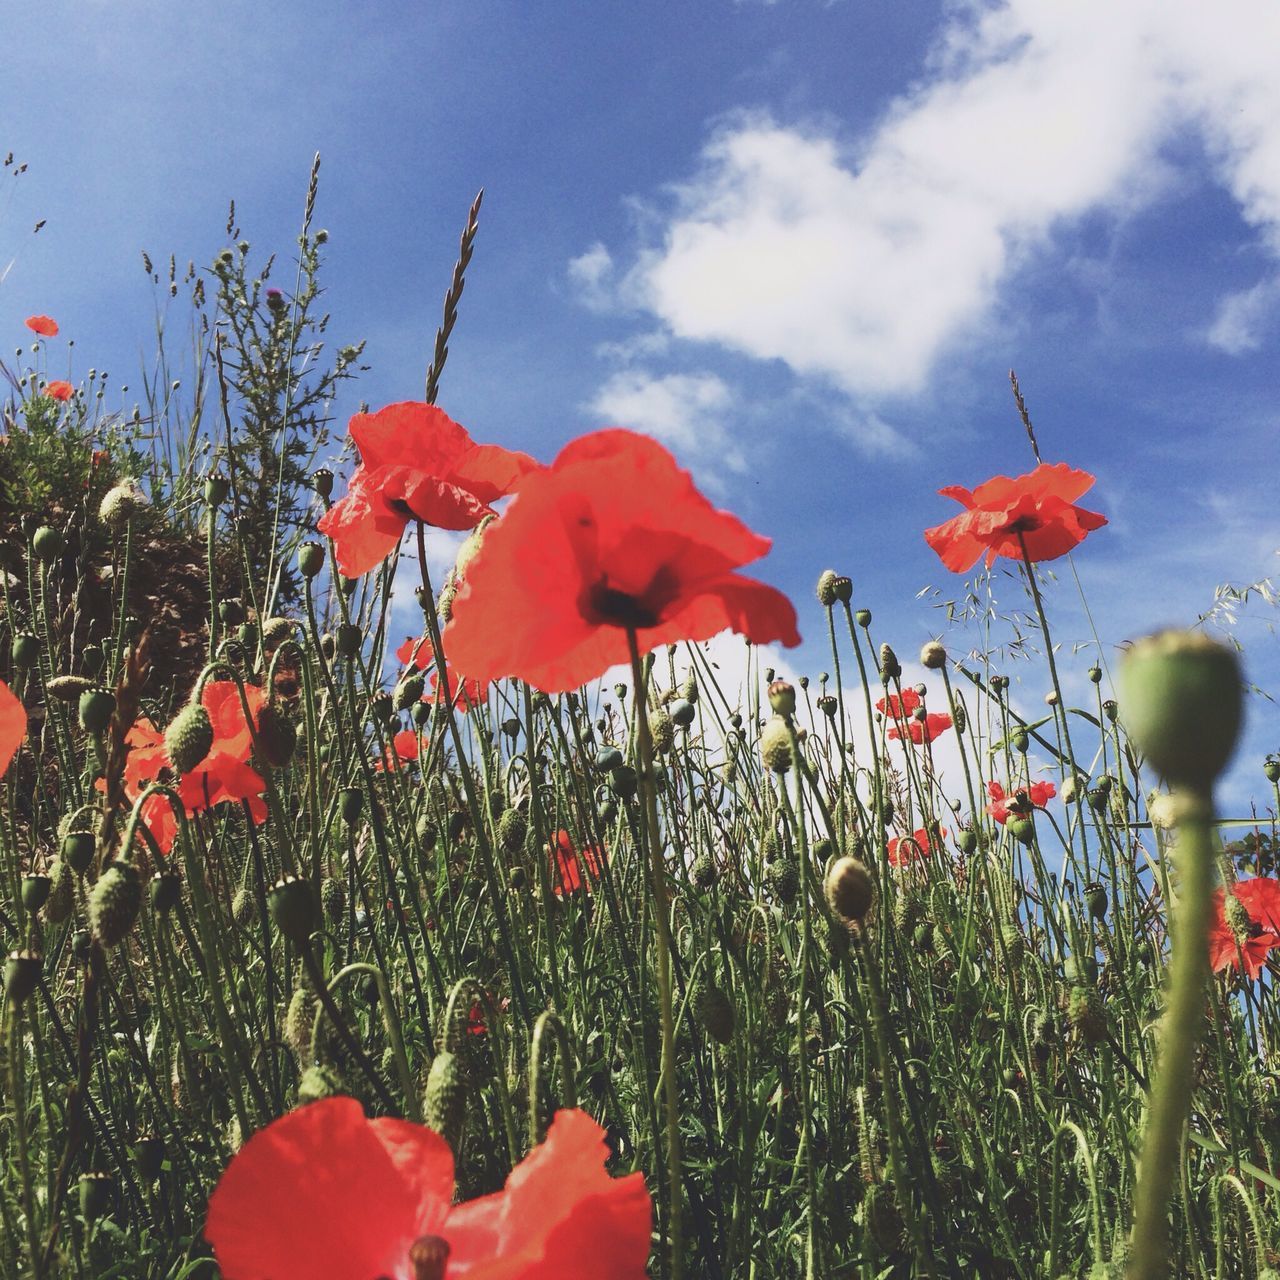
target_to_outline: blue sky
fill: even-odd
[[[960,591],[920,537],[957,510],[935,490],[1029,469],[1032,460],[1008,391],[1007,369],[1017,368],[1048,460],[1066,460],[1099,476],[1086,503],[1111,517],[1075,559],[1105,645],[1208,610],[1217,584],[1272,576],[1280,531],[1274,498],[1280,359],[1280,12],[1270,0],[1080,0],[1072,5],[700,0],[695,5],[493,2],[344,5],[51,0],[37,8],[6,4],[0,146],[30,168],[0,194],[0,333],[19,346],[24,315],[48,311],[76,341],[73,376],[93,365],[128,383],[152,348],[152,293],[139,252],[208,264],[221,246],[228,198],[255,249],[291,251],[313,152],[324,156],[317,222],[331,231],[327,273],[334,340],[367,339],[368,372],[343,410],[417,396],[465,212],[477,188],[486,188],[482,228],[440,401],[473,435],[549,457],[578,432],[615,422],[650,430],[668,444],[714,496],[776,542],[760,573],[793,595],[810,644],[790,659],[798,671],[826,667],[813,582],[825,566],[844,571],[905,655],[945,625],[918,590]],[[1257,683],[1280,693],[1272,609],[1252,608],[1236,627]],[[1049,602],[1065,643],[1089,638],[1065,561]],[[1256,704],[1243,779],[1255,779],[1261,752],[1280,747],[1272,707]],[[1044,676],[1014,665],[1034,703]],[[997,582],[1001,603],[1024,606],[1012,581]]]

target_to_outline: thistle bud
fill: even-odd
[[[1243,685],[1235,652],[1202,634],[1185,631],[1167,631],[1138,641],[1127,653],[1120,675],[1129,733],[1157,771],[1169,781],[1195,791],[1208,792],[1229,761],[1239,736],[1243,711]]]
[[[834,912],[845,920],[851,922],[861,921],[871,906],[874,894],[874,885],[869,871],[865,864],[855,858],[843,856],[833,862],[826,875],[824,887],[828,903]]]
[[[164,735],[165,750],[173,767],[182,775],[191,772],[205,759],[213,745],[214,731],[208,712],[200,702],[189,702],[171,721]]]
[[[107,866],[94,886],[88,901],[88,918],[91,931],[104,948],[113,948],[126,938],[134,926],[141,906],[142,890],[137,871],[131,863],[117,859]]]

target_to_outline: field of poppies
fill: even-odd
[[[620,426],[585,434],[548,461],[475,440],[436,403],[476,226],[474,208],[421,399],[357,413],[346,427],[343,478],[321,466],[334,387],[360,372],[358,345],[320,362],[314,284],[326,235],[303,229],[297,291],[277,290],[241,241],[190,283],[203,411],[180,418],[158,382],[131,419],[104,409],[102,373],[65,381],[56,320],[33,314],[9,382],[0,464],[0,925],[3,944],[0,1275],[252,1280],[580,1280],[946,1277],[1271,1277],[1280,1274],[1278,761],[1257,760],[1258,819],[1225,825],[1213,793],[1239,737],[1244,688],[1234,651],[1196,631],[1147,637],[1125,653],[1054,650],[1050,561],[1086,560],[1107,519],[1083,503],[1094,477],[1066,462],[991,460],[982,483],[917,496],[942,522],[923,533],[947,572],[1020,574],[1035,660],[997,668],[998,616],[901,655],[883,616],[906,602],[866,600],[839,570],[817,577],[824,671],[778,680],[769,656],[801,643],[792,600],[748,574],[771,542],[710,502],[661,444]],[[705,644],[727,630],[744,638],[747,678],[730,681]],[[468,533],[450,572],[433,582],[426,530]],[[413,635],[396,625],[417,590]]]

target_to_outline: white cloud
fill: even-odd
[[[584,253],[569,262],[567,270],[569,281],[580,301],[591,310],[608,310],[612,303],[611,289],[614,267],[612,256],[604,245],[598,242]]]
[[[739,443],[733,439],[727,418],[734,408],[734,397],[728,386],[718,377],[709,373],[654,375],[639,369],[624,369],[612,375],[587,408],[590,412],[609,423],[647,432],[668,446],[712,488],[722,485],[725,470],[742,473],[747,466]]]
[[[1258,350],[1261,346],[1266,332],[1280,306],[1280,276],[1259,282],[1249,289],[1229,294],[1221,299],[1217,313],[1206,334],[1206,339],[1210,345],[1229,355],[1239,355]]]
[[[922,81],[895,101],[871,135],[848,142],[821,130],[782,126],[766,116],[739,116],[713,134],[696,175],[680,188],[655,242],[621,273],[607,249],[596,245],[572,269],[595,306],[610,288],[630,305],[638,299],[677,338],[715,344],[763,360],[782,360],[797,375],[819,377],[861,402],[920,391],[948,346],[975,342],[1011,273],[1066,223],[1101,208],[1120,216],[1156,196],[1168,163],[1161,150],[1191,134],[1204,141],[1216,174],[1269,251],[1280,258],[1280,76],[1275,76],[1275,52],[1280,46],[1280,7],[1271,0],[1125,0],[1076,0],[1070,5],[1023,0],[995,3],[953,3]],[[1254,302],[1227,300],[1211,331],[1224,349],[1246,350],[1258,337]]]

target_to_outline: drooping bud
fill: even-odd
[[[293,631],[294,623],[288,618],[276,616],[268,619],[262,624],[261,635],[262,645],[265,652],[269,654],[273,653],[285,640],[289,639]]]
[[[414,671],[405,676],[395,687],[392,698],[392,704],[395,711],[402,711],[421,700],[425,686],[423,677],[420,672]]]
[[[262,762],[273,768],[285,768],[292,759],[297,747],[297,730],[295,725],[275,704],[268,702],[259,710],[257,727],[258,753]]]
[[[1138,641],[1127,653],[1120,674],[1128,732],[1157,771],[1171,783],[1207,793],[1229,762],[1239,736],[1243,711],[1243,687],[1238,660],[1232,650],[1199,632],[1167,631]]]
[[[462,1067],[456,1054],[442,1050],[432,1061],[424,1092],[424,1123],[443,1137],[451,1147],[456,1149],[466,1112],[466,1087]]]
[[[171,721],[165,733],[164,740],[165,749],[171,763],[178,772],[184,774],[191,772],[206,758],[213,744],[214,732],[208,712],[200,702],[189,702]]]
[[[796,901],[800,886],[799,873],[795,863],[788,859],[782,859],[770,865],[766,877],[770,890],[777,901],[784,905],[790,905]]]

